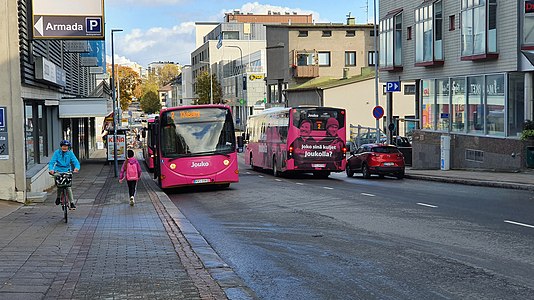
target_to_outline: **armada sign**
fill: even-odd
[[[104,39],[104,0],[32,0],[33,16],[33,39],[79,39],[83,40],[88,39]]]

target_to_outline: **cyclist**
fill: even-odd
[[[60,143],[60,148],[55,151],[49,163],[49,173],[52,175],[57,172],[58,173],[63,173],[72,171],[72,166],[74,166],[74,173],[78,172],[80,168],[80,164],[74,153],[70,149],[72,144],[67,140],[62,140]],[[68,196],[70,204],[70,209],[74,210],[76,207],[73,201],[73,195],[71,187],[66,187]],[[55,201],[56,206],[60,204],[60,193],[62,189],[58,188],[57,193],[57,197]]]

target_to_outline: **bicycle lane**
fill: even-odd
[[[120,185],[113,176],[112,167],[100,164],[84,164],[82,171],[75,177],[73,190],[78,209],[69,214],[69,224],[63,222],[61,209],[54,205],[55,193],[51,193],[45,202],[22,207],[0,219],[0,299],[76,299],[80,298],[101,299],[119,298],[190,299],[227,299],[221,288],[206,271],[193,252],[178,252],[188,243],[180,231],[170,222],[173,218],[154,196],[156,192],[140,181],[135,207],[129,207],[126,184]],[[177,246],[176,240],[181,240],[183,246]],[[146,174],[142,181],[151,180]]]

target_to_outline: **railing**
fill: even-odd
[[[303,78],[312,78],[319,77],[319,66],[317,65],[308,65],[306,66],[296,66],[294,69],[294,77]]]

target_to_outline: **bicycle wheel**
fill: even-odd
[[[65,188],[63,188],[61,195],[61,201],[64,214],[64,220],[66,224],[68,221],[68,217],[69,203],[67,193],[67,189]]]

